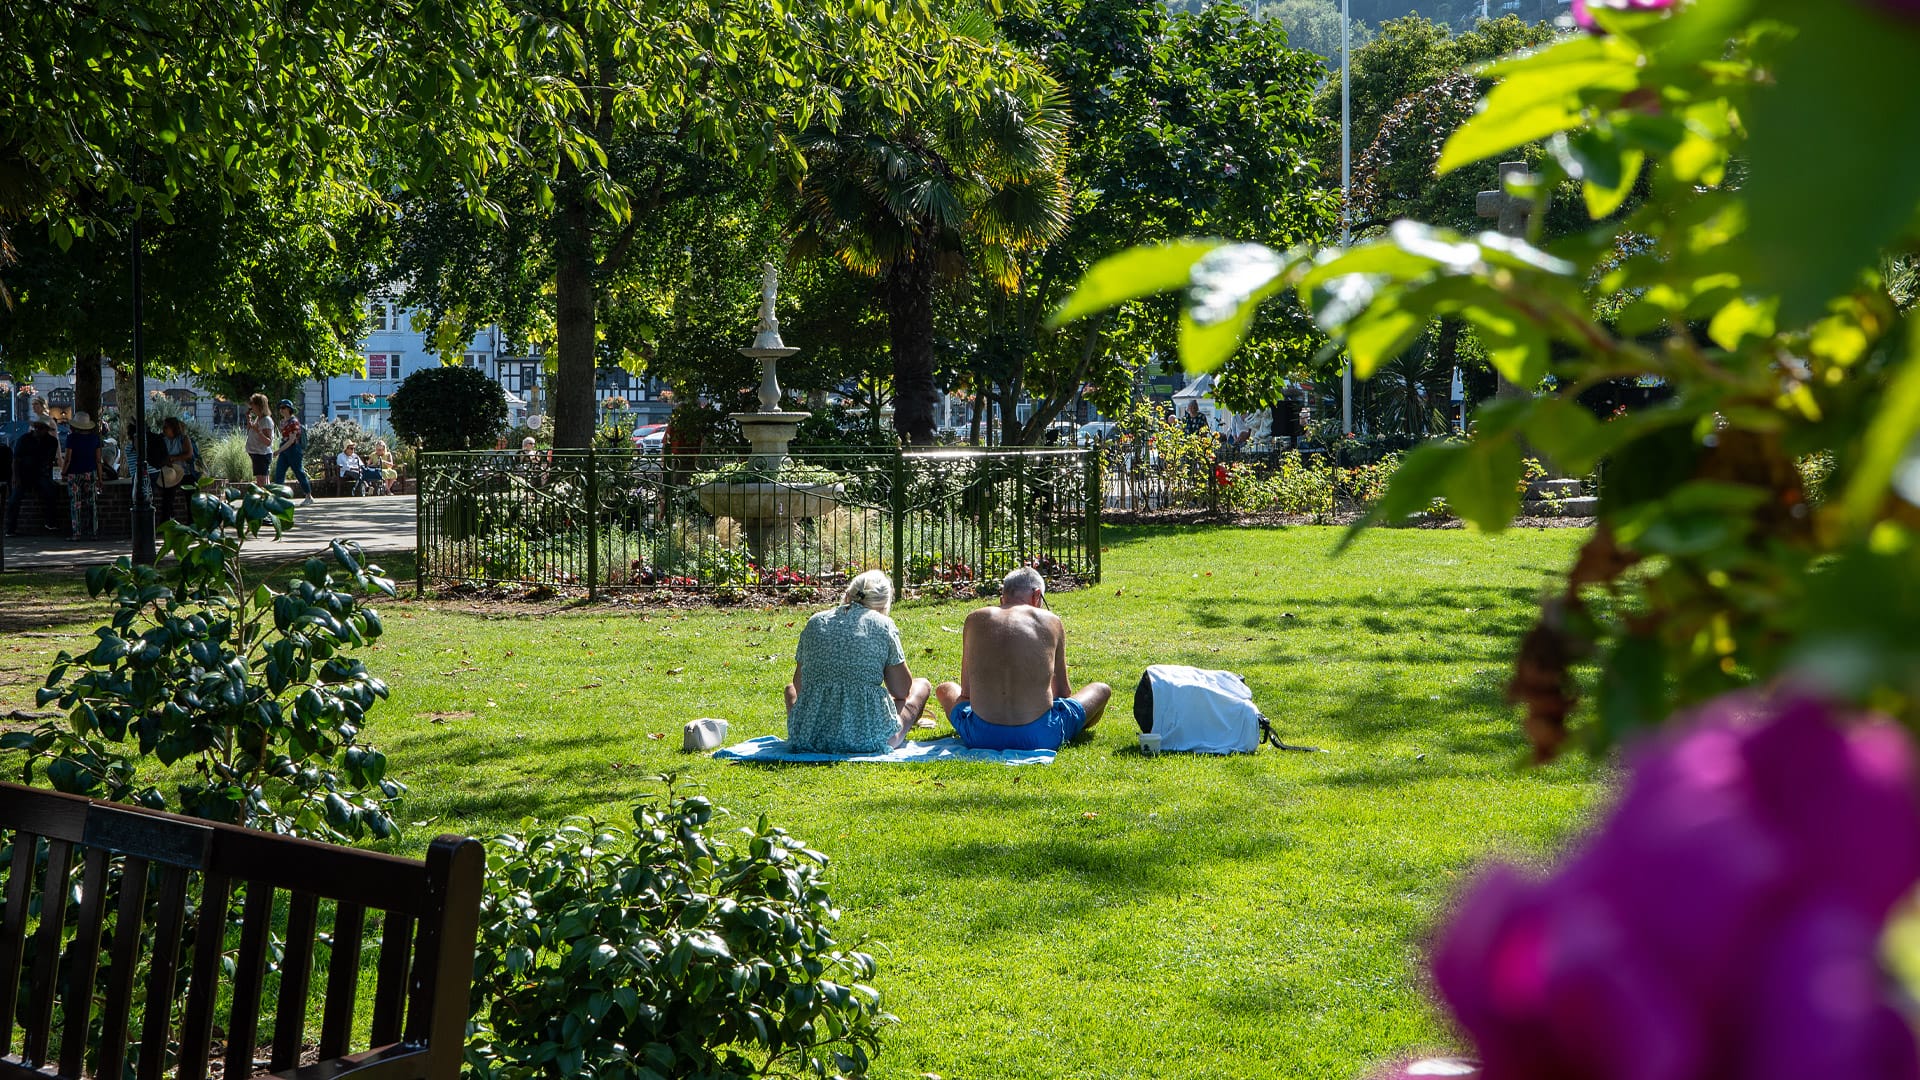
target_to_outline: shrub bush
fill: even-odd
[[[888,1017],[869,984],[876,966],[869,954],[844,947],[833,934],[838,916],[821,877],[826,858],[762,819],[731,844],[717,833],[718,810],[702,797],[679,795],[670,776],[664,798],[635,806],[633,832],[581,818],[490,839],[466,1065],[473,1080],[731,1078],[802,1075],[864,1077]]]
[[[334,541],[331,553],[348,575],[343,583],[321,558],[307,559],[300,577],[281,590],[246,578],[240,558],[243,543],[267,526],[278,533],[293,523],[291,500],[250,485],[193,495],[190,524],[164,522],[160,557],[177,560],[165,568],[132,565],[126,555],[85,575],[90,595],[113,594],[113,614],[82,653],[60,652],[36,701],[59,704],[63,717],[0,736],[0,750],[25,754],[22,776],[31,783],[37,770],[58,790],[333,841],[392,834],[391,804],[403,789],[385,776],[386,757],[359,740],[369,711],[388,688],[347,652],[380,636],[380,618],[356,594],[372,590],[392,596],[392,584],[347,545]],[[140,778],[146,758],[175,769],[174,799]]]
[[[508,411],[504,388],[475,368],[440,366],[422,368],[407,376],[389,398],[391,424],[404,442],[419,442],[429,451],[488,449],[507,425]]]
[[[361,451],[370,446],[374,436],[356,422],[349,420],[329,420],[315,423],[306,428],[303,459],[307,472],[316,482],[324,473],[325,466],[333,461],[349,440]]]

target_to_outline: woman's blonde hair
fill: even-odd
[[[268,398],[262,393],[255,393],[249,397],[248,404],[250,408],[256,408],[261,415],[266,415],[270,412]]]
[[[893,596],[893,586],[887,574],[880,570],[870,570],[855,576],[847,585],[841,600],[843,608],[857,603],[882,614],[888,613]]]

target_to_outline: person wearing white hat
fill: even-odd
[[[62,475],[68,487],[71,536],[82,536],[82,522],[86,523],[85,537],[97,537],[99,533],[98,494],[98,476],[101,441],[97,426],[88,412],[81,410],[73,413],[69,422],[70,430],[62,456]]]

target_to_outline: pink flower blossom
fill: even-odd
[[[1876,950],[1882,925],[1893,905],[1920,879],[1920,806],[1914,758],[1905,735],[1886,721],[1853,721],[1810,699],[1737,695],[1720,699],[1634,753],[1622,798],[1596,834],[1551,879],[1532,880],[1509,868],[1494,868],[1470,889],[1438,946],[1433,967],[1441,993],[1480,1053],[1483,1080],[1717,1080],[1799,1080],[1819,1076],[1888,1080],[1920,1078],[1915,1038],[1880,970]]]
[[[1572,0],[1572,15],[1577,25],[1589,31],[1596,31],[1597,27],[1589,9],[1593,7],[1600,7],[1624,10],[1660,10],[1676,6],[1679,0]]]

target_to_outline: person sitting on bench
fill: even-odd
[[[341,481],[352,486],[351,491],[355,496],[364,494],[369,481],[366,468],[362,458],[357,453],[355,443],[348,441],[336,457],[336,464]]]
[[[1067,675],[1064,627],[1061,619],[1046,608],[1044,578],[1031,567],[1021,567],[1005,577],[998,606],[972,611],[964,622],[961,681],[941,683],[934,691],[961,742],[974,749],[1054,750],[1097,723],[1112,693],[1108,684],[1093,682],[1074,692]]]

